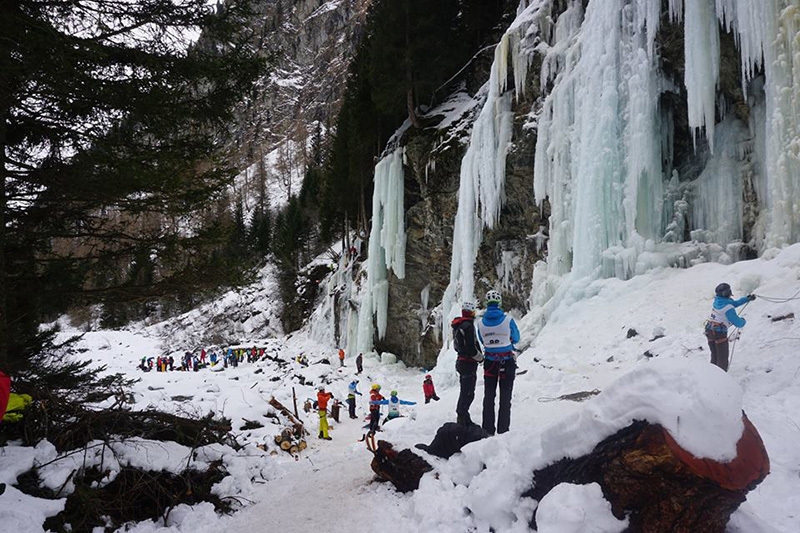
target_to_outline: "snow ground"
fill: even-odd
[[[403,496],[387,484],[376,482],[369,466],[371,454],[360,441],[363,421],[343,417],[331,432],[332,442],[316,439],[316,417],[299,412],[312,430],[308,449],[296,460],[282,451],[274,456],[255,447],[267,443],[280,428],[266,419],[270,395],[290,407],[293,386],[300,405],[323,380],[337,398],[344,398],[355,368],[350,357],[341,370],[335,360],[336,347],[317,344],[301,331],[288,337],[249,340],[288,362],[282,367],[268,361],[217,372],[137,373],[140,357],[160,354],[163,328],[95,332],[84,335],[85,357],[143,379],[135,387],[136,408],[155,407],[176,412],[205,413],[210,410],[232,418],[234,431],[245,446],[241,451],[218,447],[198,453],[197,465],[221,456],[231,475],[214,488],[217,494],[234,497],[242,507],[232,516],[217,516],[209,504],[175,509],[167,523],[145,522],[130,526],[129,532],[210,532],[252,530],[359,532],[514,532],[525,531],[537,503],[519,496],[529,485],[531,471],[570,453],[579,453],[633,417],[662,422],[682,444],[711,457],[719,447],[703,448],[704,443],[716,440],[721,448],[733,444],[737,426],[734,415],[742,406],[762,436],[771,460],[771,473],[731,518],[728,533],[794,532],[800,530],[800,415],[800,327],[794,318],[772,322],[772,318],[793,313],[800,318],[800,299],[776,303],[761,297],[739,311],[748,322],[735,346],[728,375],[707,364],[708,349],[701,331],[716,283],[728,281],[737,296],[753,292],[760,296],[789,299],[800,295],[800,244],[755,260],[726,265],[702,264],[685,270],[661,269],[624,281],[610,278],[585,285],[582,299],[566,299],[519,361],[520,373],[515,384],[511,432],[469,445],[448,461],[426,456],[436,471],[423,477],[419,490]],[[373,381],[418,404],[404,409],[406,417],[387,424],[379,436],[402,448],[430,441],[440,425],[453,419],[458,389],[448,353],[432,372],[441,402],[422,403],[422,371],[399,364],[383,364],[373,355],[366,357],[358,388],[365,395]],[[65,500],[47,501],[23,495],[10,484],[33,464],[52,460],[54,452],[45,444],[34,450],[9,445],[0,452],[0,481],[10,485],[0,500],[0,523],[18,533],[41,531],[44,518],[59,511]],[[558,486],[558,492],[543,500],[539,531],[554,533],[573,531],[619,531],[624,524],[607,513],[605,503],[592,487]],[[117,452],[119,462],[152,463],[157,469],[182,462],[190,450],[162,445],[160,455],[143,444]],[[54,484],[76,466],[65,459],[48,467],[47,476]],[[557,399],[566,394],[597,389],[604,392],[583,403]],[[264,421],[265,429],[240,431],[244,419]],[[480,382],[471,413],[479,421],[483,391]],[[680,428],[670,427],[669,417],[677,414],[694,420]],[[303,351],[312,363],[303,368],[292,359]],[[358,398],[360,416],[366,413],[365,397]],[[713,416],[719,424],[702,424]],[[317,362],[329,357],[333,365]],[[628,329],[639,333],[628,339]]]

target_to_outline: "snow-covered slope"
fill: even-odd
[[[440,402],[422,403],[422,371],[384,363],[369,353],[363,374],[357,377],[351,359],[340,369],[335,361],[335,347],[318,344],[303,333],[270,340],[241,339],[243,344],[258,343],[286,364],[263,361],[217,372],[138,373],[135,367],[141,356],[160,353],[156,328],[134,332],[103,331],[84,336],[85,357],[143,379],[135,388],[136,408],[152,406],[177,412],[205,413],[210,410],[232,418],[234,431],[245,445],[244,450],[208,449],[199,460],[223,457],[232,475],[215,488],[217,494],[236,497],[246,505],[231,517],[217,517],[208,504],[171,512],[168,523],[139,523],[129,531],[216,532],[268,528],[294,533],[322,529],[333,532],[499,531],[525,531],[537,502],[519,497],[531,484],[531,471],[568,454],[583,453],[598,440],[637,417],[663,423],[682,444],[699,455],[724,457],[739,431],[735,415],[742,406],[760,432],[771,458],[771,473],[733,516],[728,532],[788,532],[800,530],[800,448],[795,444],[800,436],[799,327],[795,319],[771,320],[800,310],[800,244],[767,257],[731,265],[703,264],[687,269],[658,269],[627,281],[612,279],[595,281],[584,287],[580,298],[566,299],[518,362],[522,373],[515,382],[511,432],[471,444],[448,461],[426,456],[436,471],[425,476],[418,491],[401,496],[389,485],[376,482],[368,466],[372,455],[360,441],[364,422],[343,417],[332,431],[332,442],[316,439],[316,414],[299,412],[312,431],[308,449],[296,460],[287,454],[270,455],[255,446],[270,442],[278,427],[265,418],[271,396],[291,406],[293,386],[300,404],[324,381],[337,398],[344,398],[348,381],[359,378],[359,389],[366,394],[372,381],[399,392],[402,398],[419,402],[405,410],[406,417],[386,424],[381,437],[403,448],[430,441],[441,423],[453,420],[458,389],[452,364],[443,363],[432,371]],[[702,329],[716,283],[728,281],[737,295],[753,292],[760,296],[741,312],[748,322],[733,349],[732,365],[728,375],[707,363],[708,351]],[[574,509],[586,509],[585,518],[601,531],[619,531],[623,523],[604,513],[604,502],[593,488],[564,486],[543,508],[542,532],[577,519]],[[58,503],[32,499],[10,486],[2,497],[19,504],[0,506],[0,520],[20,531],[41,531],[19,517],[48,515],[59,510]],[[9,483],[35,461],[52,460],[52,451],[45,446],[32,451],[8,446],[0,457],[1,482]],[[124,460],[146,463],[161,460],[143,445],[120,453]],[[559,399],[561,395],[598,389],[603,393],[583,403]],[[47,470],[53,484],[64,477],[72,462]],[[265,421],[265,429],[241,431],[244,419]],[[482,389],[480,382],[471,416],[480,420]],[[669,422],[678,413],[688,421],[679,430]],[[303,351],[311,364],[304,368],[292,359]],[[188,457],[188,450],[162,446],[170,454]],[[364,397],[358,397],[360,418],[367,412]],[[714,415],[718,424],[703,423]],[[629,338],[630,328],[639,334]]]

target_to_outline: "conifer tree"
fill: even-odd
[[[0,4],[0,179],[0,366],[8,368],[20,362],[21,348],[47,313],[62,311],[62,304],[82,297],[95,299],[113,289],[116,295],[169,294],[179,280],[197,286],[213,280],[197,261],[204,256],[195,251],[220,236],[200,229],[185,231],[194,214],[209,204],[232,176],[222,154],[226,126],[232,107],[263,67],[249,45],[248,0],[230,0],[213,9],[205,0],[170,0],[53,2],[44,0],[3,0]],[[153,282],[129,284],[114,272],[144,252],[161,266],[162,281],[156,290]]]

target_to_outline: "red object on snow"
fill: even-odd
[[[1,369],[0,371],[0,419],[1,421],[6,411],[7,406],[10,393],[10,380],[9,376],[5,374]]]
[[[709,459],[700,459],[681,448],[667,431],[663,430],[666,442],[672,452],[684,462],[696,475],[713,481],[723,488],[733,491],[745,490],[752,484],[757,484],[765,478],[770,470],[770,464],[767,452],[759,433],[747,417],[743,414],[744,431],[737,445],[737,456],[731,461],[727,463],[722,463]]]

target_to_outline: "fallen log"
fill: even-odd
[[[278,410],[290,420],[294,427],[295,433],[298,436],[307,435],[308,433],[305,429],[303,423],[299,419],[294,416],[294,414],[273,397],[267,402],[273,407]]]
[[[638,421],[599,443],[589,455],[575,459],[563,459],[535,472],[533,478],[534,486],[523,495],[539,501],[559,483],[587,484],[595,482],[600,485],[617,518],[630,517],[630,532],[686,532],[723,533],[731,515],[746,498],[746,494],[761,482],[769,472],[769,458],[756,428],[743,415],[744,431],[737,445],[737,457],[726,463],[695,457],[680,446],[662,426]],[[536,527],[535,516],[531,526]]]

